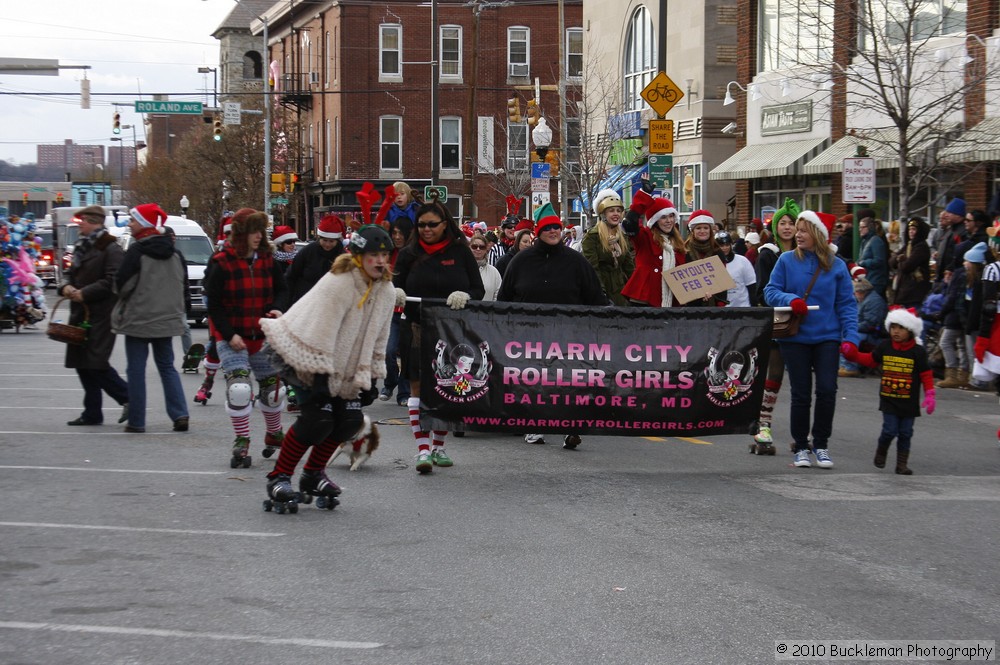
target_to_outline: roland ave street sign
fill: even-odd
[[[135,112],[140,113],[171,114],[184,114],[199,115],[203,113],[203,104],[199,102],[163,101],[161,100],[149,101],[135,100]]]
[[[674,105],[684,97],[684,92],[663,72],[659,72],[639,94],[661,118],[672,109]]]

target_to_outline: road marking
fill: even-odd
[[[0,465],[0,470],[54,470],[77,471],[91,471],[106,472],[129,473],[163,474],[202,475],[222,475],[226,472],[218,471],[184,471],[131,469],[117,469],[82,467],[33,466]]]
[[[213,535],[268,538],[266,537],[282,537],[286,534],[280,533],[250,532],[215,530],[197,530],[138,527],[69,524],[22,522],[0,522],[0,526],[36,528],[49,528],[110,531],[178,534],[189,535]]]
[[[79,410],[80,406],[60,407],[30,406],[31,411],[44,410]],[[26,408],[22,406],[0,406],[0,409],[8,409],[23,410]],[[120,411],[122,407],[118,406],[116,407],[103,407],[103,411]]]
[[[92,432],[88,431],[81,431],[77,429],[73,431],[6,431],[0,430],[0,434],[21,435],[70,435],[79,437],[98,436],[104,437],[115,436],[130,436],[134,434],[122,431],[113,432],[105,431]],[[143,437],[173,435],[173,432],[148,432],[141,433]],[[99,424],[85,427],[101,427]]]
[[[202,639],[254,643],[278,646],[298,646],[322,648],[353,649],[372,649],[382,647],[382,643],[338,640],[331,640],[304,638],[283,638],[243,635],[209,633],[181,630],[170,630],[147,628],[132,628],[113,626],[101,626],[5,621],[0,621],[0,628],[23,630],[120,635],[169,638]]]
[[[58,391],[68,391],[79,392],[83,389],[79,387],[73,388],[55,388],[41,387],[33,388],[29,386],[25,386],[21,387],[0,387],[0,391],[11,391],[24,392],[28,390],[35,390],[47,392]]]
[[[815,469],[797,469],[795,473],[749,477],[731,477],[736,481],[791,499],[817,501],[1000,501],[1000,478],[991,476],[907,476],[897,478],[891,471],[870,473],[844,474]]]
[[[38,378],[38,374],[5,374],[5,377],[29,377]],[[76,374],[58,375],[47,374],[45,378],[54,378],[58,377],[65,378],[75,378],[78,376]]]
[[[64,366],[64,363],[60,362],[37,362],[26,363],[8,362],[0,362],[0,365],[23,365],[30,366],[47,365],[51,365]],[[23,355],[22,353],[17,355]]]
[[[700,445],[712,445],[712,443],[708,441],[693,438],[679,437],[673,437],[677,440]],[[668,441],[669,439],[663,437],[647,436],[643,436],[644,439],[656,442]]]

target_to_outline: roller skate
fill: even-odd
[[[298,493],[294,491],[290,481],[290,477],[286,474],[280,474],[268,480],[267,489],[269,499],[263,500],[263,511],[268,512],[273,510],[279,514],[287,512],[294,514],[298,512],[298,503],[301,497]]]
[[[771,428],[768,426],[762,426],[754,437],[754,442],[749,445],[749,452],[752,454],[773,456],[777,453],[773,443],[773,439],[771,433]]]
[[[265,458],[270,458],[280,447],[282,443],[284,435],[284,431],[280,430],[276,432],[266,432],[264,441],[265,447],[262,452],[262,456]]]
[[[230,463],[231,468],[250,468],[252,463],[252,458],[249,454],[250,441],[249,437],[237,436],[234,441]]]
[[[193,400],[195,403],[199,403],[203,405],[207,405],[207,401],[212,397],[212,388],[214,384],[214,374],[212,375],[206,375],[206,376],[201,386],[198,390]]]
[[[321,509],[332,510],[340,503],[336,497],[340,495],[343,490],[330,480],[323,471],[313,471],[303,470],[299,482],[299,491],[302,503],[307,504],[312,502],[313,497],[316,497],[316,506]]]

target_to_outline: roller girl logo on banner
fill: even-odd
[[[757,348],[751,348],[746,356],[740,350],[731,350],[722,355],[718,349],[711,347],[708,352],[709,365],[704,371],[708,389],[707,398],[716,405],[725,407],[737,405],[749,398],[757,372]]]
[[[470,343],[463,342],[452,346],[450,350],[444,340],[439,339],[435,346],[436,355],[432,365],[435,381],[435,390],[438,395],[452,403],[467,403],[475,401],[486,395],[489,390],[489,375],[492,368],[489,344],[485,341],[480,342],[477,349]]]

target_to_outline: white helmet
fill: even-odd
[[[601,215],[607,208],[614,207],[619,207],[624,208],[623,202],[617,192],[611,189],[604,189],[597,194],[594,200],[594,210],[596,214]]]

